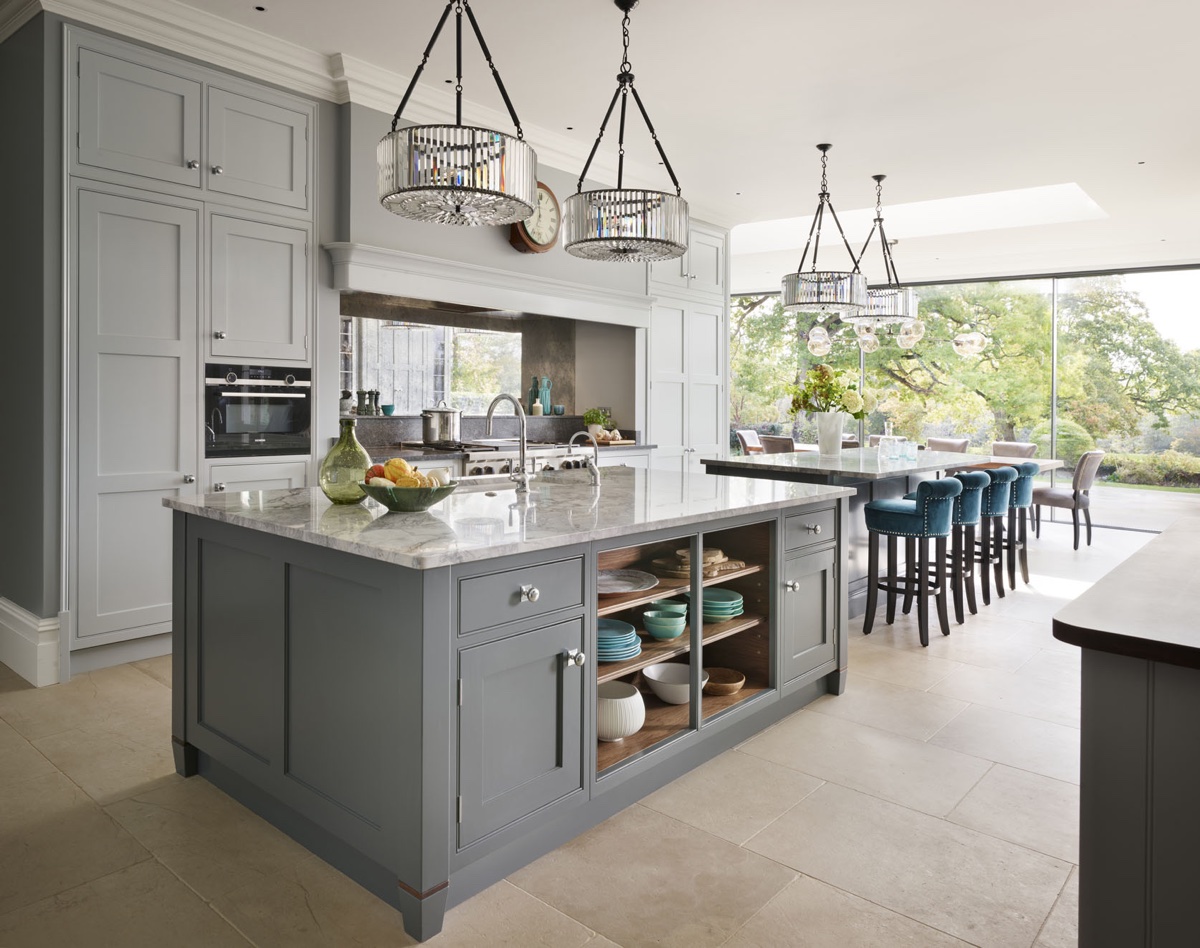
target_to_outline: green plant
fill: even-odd
[[[610,424],[610,417],[606,412],[599,408],[592,408],[585,411],[583,418],[584,424],[591,425],[600,425],[604,426]]]
[[[856,419],[862,419],[877,408],[878,398],[874,393],[867,391],[859,392],[857,379],[852,376],[839,376],[829,365],[821,363],[809,370],[801,386],[793,386],[788,389],[792,397],[792,412],[844,412]]]

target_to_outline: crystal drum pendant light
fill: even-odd
[[[857,314],[850,314],[842,318],[866,321],[875,326],[907,322],[915,317],[917,313],[915,292],[900,285],[889,242],[885,232],[881,206],[882,182],[887,175],[877,174],[872,176],[876,184],[876,216],[871,230],[856,261],[856,268],[860,266],[874,235],[878,232],[885,271],[886,285],[867,290],[867,301],[865,309]]]
[[[653,262],[681,257],[687,251],[688,205],[682,197],[678,181],[635,87],[628,55],[630,12],[639,0],[614,0],[615,5],[625,13],[622,22],[624,53],[617,79],[617,87],[600,127],[599,133],[580,175],[576,193],[564,202],[563,225],[564,247],[571,255],[592,260],[630,262]],[[627,102],[631,94],[675,188],[675,195],[664,192],[624,188],[623,182],[624,142]],[[618,100],[620,101],[617,188],[583,191],[584,181]]]
[[[393,118],[390,132],[381,139],[377,149],[379,199],[385,209],[412,220],[459,225],[508,225],[529,218],[537,202],[537,168],[535,151],[524,141],[521,126],[468,0],[449,0]],[[398,128],[400,119],[452,9],[456,16],[456,119],[454,125],[433,124]],[[515,137],[490,129],[462,125],[462,15],[464,10],[518,133]]]
[[[867,287],[833,207],[828,190],[826,174],[827,154],[832,146],[826,143],[816,145],[821,153],[822,178],[818,205],[797,272],[787,274],[782,280],[782,305],[786,311],[816,312],[821,320],[829,315],[847,316],[860,313],[866,305]],[[846,250],[855,265],[852,271],[817,270],[822,221],[826,208],[833,219]],[[811,246],[813,253],[811,271],[804,272],[804,266]]]

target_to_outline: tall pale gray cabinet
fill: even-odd
[[[72,388],[68,400],[71,483],[76,486],[68,514],[72,650],[168,633],[171,628],[171,521],[161,499],[229,483],[237,488],[304,484],[310,456],[205,462],[201,413],[204,362],[311,364],[313,190],[312,139],[316,112],[311,102],[118,40],[67,26],[68,87],[67,312]]]

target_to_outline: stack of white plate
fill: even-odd
[[[597,657],[599,662],[612,662],[629,660],[639,655],[641,651],[641,643],[633,625],[615,619],[601,618],[597,621],[598,642],[597,647]]]

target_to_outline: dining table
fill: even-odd
[[[850,618],[866,611],[868,536],[863,508],[871,500],[902,498],[922,479],[963,470],[1017,465],[1027,460],[1037,461],[1041,473],[1061,468],[1064,463],[1059,459],[1025,458],[924,450],[918,451],[915,458],[882,458],[877,447],[842,449],[838,455],[825,456],[813,451],[701,459],[707,474],[772,479],[853,487],[856,493],[850,498],[845,543],[847,557],[846,574]]]

